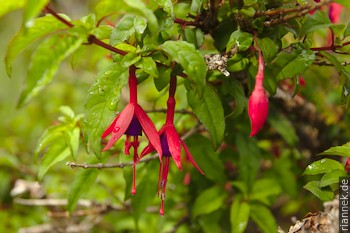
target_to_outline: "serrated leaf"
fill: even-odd
[[[27,0],[26,4],[24,8],[23,17],[23,23],[26,27],[28,22],[30,24],[29,20],[30,21],[31,20],[39,14],[42,10],[49,2],[49,0]]]
[[[233,48],[231,47],[236,47],[240,52],[245,51],[252,45],[253,41],[253,35],[249,33],[241,31],[242,30],[236,30],[231,34],[228,42],[226,48],[226,52],[230,51]]]
[[[319,187],[322,188],[330,185],[335,184],[339,182],[339,178],[342,177],[347,177],[347,174],[345,170],[344,169],[342,170],[334,170],[330,172],[323,175],[319,183]]]
[[[213,147],[216,150],[220,145],[223,140],[225,129],[225,122],[224,113],[221,101],[218,96],[215,89],[212,86],[208,85],[204,87],[204,91],[202,97],[197,91],[197,89],[193,89],[187,92],[187,97],[188,103],[193,110],[193,111],[198,118],[204,125],[209,132],[211,139]]]
[[[28,25],[26,29],[20,30],[12,39],[8,45],[5,57],[5,62],[7,73],[11,77],[12,64],[16,56],[32,43],[37,40],[56,31],[61,30],[67,28],[67,26],[61,22],[51,15],[46,15],[46,16],[38,18],[32,21],[30,27]],[[70,19],[66,16],[62,14],[59,15],[69,21]],[[12,2],[11,0],[6,2]]]
[[[130,11],[130,12],[135,13],[140,16],[142,16],[146,18],[148,22],[148,26],[150,31],[153,36],[157,35],[158,31],[158,21],[152,10],[150,10],[144,2],[140,0],[123,0],[123,2],[131,8]]]
[[[323,201],[329,201],[333,199],[334,195],[334,194],[332,191],[328,190],[322,190],[322,189],[319,185],[319,181],[309,181],[304,187],[305,189],[310,191],[311,192],[316,196]]]
[[[224,166],[223,162],[215,152],[210,144],[209,139],[199,134],[189,137],[185,142],[189,148],[194,159],[205,174],[205,177],[217,183],[223,184],[227,178],[226,177],[224,171]]]
[[[82,39],[76,37],[65,35],[56,35],[51,37],[45,41],[39,46],[35,52],[32,57],[30,66],[27,75],[27,80],[25,89],[22,92],[18,104],[19,107],[21,107],[29,102],[34,96],[38,95],[41,90],[49,83],[50,83],[58,68],[58,67],[62,61],[76,50],[77,50],[82,43]]]
[[[113,111],[115,111],[119,101],[122,87],[127,84],[127,68],[118,63],[113,63],[97,74],[96,78],[89,90],[90,94],[85,105],[85,118],[83,127],[87,138],[87,146],[88,152],[92,151],[96,156],[100,157],[101,151],[101,136],[106,127],[110,124],[114,115]]]
[[[293,77],[297,75],[301,74],[312,64],[315,59],[315,53],[310,50],[306,50],[299,48],[288,51],[285,50],[280,52],[272,62],[270,67],[273,67],[273,72],[275,77],[277,81]]]
[[[91,188],[95,183],[98,174],[98,170],[96,169],[85,169],[77,172],[69,189],[68,194],[68,203],[67,208],[69,212],[72,212],[75,208],[78,201],[82,194]],[[89,163],[96,163],[96,161],[92,159],[91,158]]]
[[[245,230],[247,226],[249,220],[250,212],[250,207],[248,203],[247,202],[243,202],[240,197],[236,195],[230,209],[230,215],[231,229],[231,233],[243,233]]]
[[[334,170],[342,170],[344,169],[342,164],[335,160],[326,158],[325,159],[319,160],[309,165],[308,165],[303,174],[304,175],[314,175],[326,173],[330,172]]]
[[[222,207],[224,201],[227,195],[221,187],[215,186],[214,186],[202,192],[196,199],[194,203],[192,214],[194,218],[200,215],[202,215],[210,213]]]
[[[254,221],[264,233],[268,233],[277,232],[277,225],[275,219],[275,218],[269,209],[265,206],[261,204],[255,203],[257,204],[254,203],[250,204],[250,215]]]
[[[0,18],[10,12],[17,9],[22,8],[25,4],[27,0],[21,0],[13,1],[3,0],[1,1],[0,2],[0,6],[1,4],[0,11]]]
[[[204,87],[206,83],[206,77],[207,67],[205,62],[202,56],[196,48],[191,44],[185,41],[167,41],[160,46],[162,50],[169,54],[171,58],[181,65],[185,71],[187,75],[189,80],[191,80],[195,88],[201,91]]]
[[[348,143],[341,146],[335,146],[330,148],[319,154],[320,155],[337,155],[346,157],[350,157],[350,144]]]
[[[70,156],[70,150],[65,141],[63,136],[62,134],[62,138],[56,138],[55,142],[50,144],[50,146],[44,156],[41,162],[40,163],[38,174],[38,179],[42,181],[43,177],[50,168],[54,165]]]

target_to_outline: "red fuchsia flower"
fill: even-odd
[[[336,3],[331,3],[329,6],[329,12],[328,10],[329,19],[330,19],[332,23],[339,23],[340,19],[341,12],[343,7],[340,4]]]
[[[347,173],[350,173],[350,158],[348,158],[345,164],[345,166],[344,166]]]
[[[160,214],[164,216],[164,204],[166,189],[167,180],[169,169],[170,161],[171,157],[180,171],[182,169],[181,160],[181,145],[185,151],[186,157],[199,172],[204,175],[203,171],[199,167],[196,163],[191,154],[188,147],[181,139],[176,130],[174,125],[174,121],[175,101],[174,96],[176,88],[176,77],[172,75],[171,79],[169,91],[169,97],[167,103],[167,113],[166,122],[160,130],[159,132],[163,155],[162,162],[160,165],[158,185],[158,195],[160,195],[161,203]],[[142,157],[154,151],[154,145],[150,144],[141,152],[141,157]]]
[[[137,101],[137,88],[136,69],[133,65],[129,69],[129,80],[130,98],[129,103],[120,114],[117,115],[117,116],[108,128],[104,131],[102,135],[102,139],[106,137],[110,134],[112,135],[107,144],[102,151],[105,151],[111,148],[120,137],[124,134],[126,135],[125,148],[124,152],[126,155],[130,155],[130,149],[132,146],[134,151],[133,158],[134,162],[133,171],[133,176],[132,195],[136,194],[136,164],[139,160],[138,151],[139,142],[138,137],[142,135],[142,131],[144,132],[150,143],[155,149],[158,152],[160,159],[162,155],[162,148],[159,136],[154,125],[151,120],[142,108]]]
[[[264,76],[264,68],[265,66],[262,54],[260,48],[258,48],[259,57],[258,60],[258,71],[256,77],[255,86],[253,92],[249,98],[248,105],[248,113],[251,123],[251,130],[250,137],[252,137],[258,133],[263,126],[268,114],[268,99],[263,86]]]

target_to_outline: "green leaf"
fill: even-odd
[[[247,226],[249,220],[250,212],[250,207],[248,203],[241,200],[238,195],[236,195],[230,209],[230,215],[231,229],[231,233],[243,233],[245,230]]]
[[[169,14],[171,18],[174,18],[175,17],[174,13],[173,4],[171,0],[157,0],[158,4],[162,7],[165,12]]]
[[[333,199],[334,195],[334,194],[332,191],[328,190],[322,190],[322,189],[319,185],[319,181],[309,181],[304,187],[305,189],[310,191],[311,192],[316,196],[323,201],[329,201]]]
[[[320,51],[319,53],[330,61],[334,66],[339,73],[341,73],[343,70],[343,66],[342,68],[341,62],[339,62],[337,58],[329,53],[330,52]]]
[[[350,34],[350,22],[349,22],[346,27],[344,31],[343,36],[344,38],[349,36]]]
[[[307,34],[315,31],[321,29],[330,27],[332,25],[326,12],[320,11],[318,11],[313,14],[308,16],[304,23],[303,23],[301,28],[300,31],[300,35],[301,37],[306,35]]]
[[[212,86],[208,85],[204,87],[204,91],[202,96],[198,93],[196,89],[191,89],[193,90],[188,91],[187,95],[188,103],[193,110],[198,119],[202,122],[209,132],[214,149],[218,148],[223,140],[225,129],[225,121],[223,109],[221,101],[218,96],[216,90]]]
[[[154,79],[154,84],[158,91],[162,91],[169,83],[170,81],[170,77],[172,70],[171,68],[167,68],[163,66],[158,67],[158,69],[159,74],[158,77],[159,78]]]
[[[0,8],[0,18],[10,12],[14,10],[16,10],[23,7],[25,4],[27,0],[19,0],[13,1],[5,0],[1,0],[0,3],[1,7]]]
[[[74,210],[81,195],[88,190],[95,184],[98,173],[98,169],[85,169],[77,172],[69,189],[68,194],[68,204],[67,208],[70,213]],[[90,159],[89,163],[96,163],[95,158],[91,159]]]
[[[319,187],[322,188],[330,185],[333,184],[339,183],[339,178],[342,177],[347,177],[347,174],[345,170],[344,169],[342,170],[334,170],[328,173],[324,174],[319,183]]]
[[[334,170],[342,170],[344,169],[342,164],[335,160],[326,158],[325,159],[319,160],[309,165],[308,165],[303,174],[304,175],[313,175],[326,173],[330,172]]]
[[[82,39],[76,37],[65,35],[57,35],[48,39],[41,44],[37,49],[33,55],[31,61],[27,76],[26,88],[22,92],[18,104],[19,107],[21,107],[29,102],[34,96],[38,95],[41,90],[49,83],[50,83],[58,68],[60,63],[67,57],[79,48],[82,43]]]
[[[147,176],[147,174],[150,174],[157,170],[158,170],[158,163],[148,163],[147,166],[145,173],[147,177],[144,177],[137,186],[137,190],[138,194],[132,196],[131,202],[133,209],[133,216],[136,221],[145,213],[147,206],[148,208],[152,201],[156,196],[157,188],[157,176]],[[131,167],[127,169],[132,169],[132,167]],[[165,212],[167,211],[165,206]]]
[[[245,96],[242,84],[237,80],[233,79],[224,79],[224,85],[222,85],[222,86],[226,92],[227,91],[234,99],[235,106],[233,112],[229,115],[234,117],[242,113],[246,105],[247,101],[246,97]]]
[[[54,165],[70,156],[70,150],[66,143],[65,138],[64,140],[63,134],[61,139],[57,137],[55,142],[54,143],[50,143],[50,145],[41,162],[40,163],[38,174],[38,179],[41,180],[48,170]]]
[[[106,25],[100,25],[100,26],[91,30],[91,34],[95,36],[98,39],[102,40],[106,39],[110,39],[112,32],[114,28],[112,26]]]
[[[150,31],[153,36],[157,35],[158,31],[158,21],[152,10],[150,10],[144,2],[140,0],[123,0],[124,3],[130,7],[131,7],[130,12],[135,13],[140,16],[142,16],[146,18],[148,22],[148,26]]]
[[[350,157],[350,143],[348,143],[341,146],[336,146],[332,147],[321,153],[318,155],[337,155],[346,157]]]
[[[70,151],[70,153],[75,161],[78,152],[79,146],[80,132],[80,128],[76,127],[77,128],[74,128],[72,132],[70,131],[68,131],[66,132],[67,136],[67,143],[69,147]]]
[[[350,8],[350,2],[347,0],[335,0],[334,2],[338,3],[347,8]]]
[[[274,114],[270,114],[268,118],[268,120],[271,125],[283,138],[288,144],[293,146],[294,145],[298,142],[298,137],[295,131],[295,129],[291,122],[288,119],[288,118],[281,114],[277,112],[274,112]]]
[[[26,27],[28,22],[30,25],[30,20],[31,20],[39,14],[42,10],[49,2],[49,0],[27,0],[26,4],[24,8],[23,17],[23,23]]]
[[[192,212],[193,217],[198,217],[196,216],[207,214],[212,212],[222,207],[227,195],[222,187],[214,186],[202,192],[195,200]]]
[[[89,90],[90,94],[85,105],[85,118],[83,128],[86,135],[88,152],[92,151],[96,156],[100,157],[101,151],[101,135],[106,128],[112,121],[113,113],[111,112],[116,110],[120,97],[122,87],[127,84],[127,68],[118,63],[113,63],[97,74],[96,78]]]
[[[274,75],[278,81],[283,79],[290,78],[303,73],[313,62],[315,59],[315,53],[310,50],[306,50],[299,48],[295,49],[292,49],[292,51],[284,50],[277,54],[276,58],[272,61],[271,66],[273,70]]]
[[[155,62],[151,57],[143,57],[139,62],[139,63],[135,65],[140,68],[146,73],[153,77],[157,78],[159,75],[156,63]]]
[[[134,34],[135,32],[134,22],[135,16],[131,15],[125,15],[116,25],[114,29],[112,31],[110,38],[110,43],[113,47],[114,46],[123,42],[130,38],[130,36]]]
[[[251,45],[252,45],[253,41],[253,35],[249,33],[238,30],[236,30],[231,34],[228,42],[226,48],[226,52],[230,51],[233,48],[231,47],[236,47],[240,52],[248,50]]]
[[[257,3],[257,0],[244,0],[244,6],[248,6],[253,5]]]
[[[20,30],[10,42],[7,48],[5,59],[6,70],[8,75],[11,76],[12,64],[16,56],[21,52],[33,42],[45,36],[53,33],[53,32],[67,28],[67,26],[61,22],[51,15],[46,15],[46,16],[35,19],[31,21],[31,25],[24,29]],[[61,14],[59,15],[69,21],[69,18],[66,16]],[[9,2],[18,2],[16,1],[6,1]]]
[[[236,145],[238,150],[239,156],[238,170],[239,172],[239,180],[245,181],[244,182],[248,188],[251,188],[256,178],[257,172],[260,166],[260,161],[261,153],[254,140],[249,140],[244,136],[242,134],[238,133],[236,137]]]
[[[223,161],[219,158],[218,154],[214,152],[209,140],[209,139],[199,134],[197,134],[185,140],[186,145],[190,148],[191,153],[198,165],[203,171],[205,173],[205,177],[218,183],[223,184],[227,179],[224,172],[224,166]]]
[[[273,40],[267,37],[264,38],[260,40],[259,38],[258,43],[260,48],[263,54],[264,60],[264,61],[268,63],[271,62],[276,55],[278,51],[279,47]]]
[[[274,217],[269,209],[265,206],[261,204],[256,203],[251,203],[250,206],[250,215],[254,221],[264,233],[268,233],[277,232],[277,225]]]
[[[161,45],[161,49],[165,51],[166,53],[170,55],[171,59],[174,60],[182,66],[186,73],[188,77],[188,79],[192,81],[194,88],[198,89],[199,91],[203,90],[206,83],[206,77],[207,67],[205,62],[202,56],[196,48],[191,44],[185,41],[167,41]]]
[[[255,182],[252,189],[250,199],[251,200],[259,201],[263,203],[268,205],[272,204],[270,200],[270,198],[274,198],[282,192],[282,190],[279,184],[273,179],[263,178],[265,179],[260,179]]]

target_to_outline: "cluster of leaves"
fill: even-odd
[[[303,126],[304,121],[298,113],[288,115],[288,106],[276,100],[271,102],[268,124],[257,138],[249,139],[250,124],[246,113],[247,97],[251,91],[257,70],[257,54],[254,48],[253,35],[257,35],[257,42],[262,51],[266,63],[264,87],[272,97],[282,91],[289,96],[302,95],[312,101],[320,112],[328,112],[321,103],[328,96],[342,93],[341,101],[347,107],[349,100],[350,70],[342,64],[345,58],[338,55],[339,52],[348,54],[347,44],[350,34],[350,25],[332,25],[325,10],[320,10],[313,14],[302,14],[272,26],[266,23],[277,19],[272,15],[257,13],[276,10],[278,17],[298,5],[307,8],[307,1],[264,1],[260,0],[238,1],[181,1],[161,0],[145,2],[141,0],[104,0],[92,3],[92,12],[78,20],[72,20],[66,15],[57,13],[46,6],[50,1],[1,1],[0,17],[15,9],[24,8],[22,27],[10,42],[5,57],[6,72],[11,76],[14,59],[24,50],[34,43],[38,45],[32,54],[27,74],[26,85],[20,96],[18,107],[24,107],[50,83],[64,60],[71,56],[74,64],[87,58],[80,55],[82,50],[88,50],[87,45],[94,44],[107,49],[99,58],[103,66],[97,68],[97,76],[86,93],[84,117],[77,115],[68,107],[60,107],[63,115],[56,124],[47,129],[39,141],[36,153],[42,155],[38,176],[41,180],[50,168],[71,156],[73,160],[79,159],[79,145],[83,144],[89,153],[106,162],[110,152],[101,153],[101,134],[111,120],[122,99],[122,89],[127,83],[127,68],[132,65],[136,65],[141,97],[145,95],[152,83],[152,95],[161,96],[168,86],[171,73],[183,78],[178,87],[179,106],[190,107],[195,117],[178,116],[178,128],[186,132],[196,124],[197,118],[206,129],[209,135],[196,133],[185,141],[206,177],[192,173],[190,186],[174,185],[176,192],[169,192],[168,205],[173,210],[166,218],[167,224],[160,226],[153,215],[143,214],[154,201],[157,178],[153,173],[155,169],[154,163],[140,164],[141,181],[138,188],[143,194],[130,198],[130,193],[118,193],[126,200],[131,199],[133,217],[137,224],[125,224],[125,229],[165,231],[184,218],[189,224],[183,224],[183,232],[243,232],[256,224],[264,233],[276,232],[277,224],[271,208],[283,192],[289,201],[277,209],[286,214],[294,214],[304,206],[302,202],[295,203],[303,181],[296,179],[303,169],[298,163],[306,158],[301,151],[315,151],[302,145],[303,137],[311,137],[309,133],[293,127],[293,122]],[[304,186],[322,200],[332,200],[339,176],[347,176],[342,164],[334,160],[324,159],[313,163],[306,168],[304,175],[323,175],[319,181],[311,181]],[[80,196],[94,184],[96,179],[108,180],[107,172],[88,169],[77,173],[68,195],[68,210],[73,211]],[[327,86],[319,94],[316,88],[321,85],[315,81],[319,64],[330,64],[340,76],[341,91],[330,91],[329,87],[332,83],[328,76],[323,78]],[[227,77],[217,70],[208,71],[203,54],[223,54],[228,57],[226,69],[231,75]],[[331,27],[335,41],[330,47],[315,47],[321,44],[314,38],[325,38],[325,31]],[[322,154],[349,156],[344,146],[332,148]],[[331,146],[338,140],[344,141],[350,134],[345,132],[342,138],[327,134]],[[126,185],[130,185],[131,174],[127,168],[122,170]],[[119,222],[130,220],[130,216],[117,212]],[[306,79],[308,86],[303,89],[300,84],[300,74]],[[181,184],[182,174],[169,181],[174,184]],[[154,115],[156,125],[162,125],[164,118]],[[341,5],[349,7],[348,0],[338,0]],[[338,126],[336,134],[345,130],[346,126]],[[332,68],[325,67],[327,75],[335,72]],[[89,163],[98,163],[97,158],[89,158]],[[290,85],[286,79],[294,80],[289,88],[281,88]],[[158,97],[153,97],[148,100],[155,103]],[[114,152],[121,151],[117,144]],[[328,130],[330,120],[324,124]],[[36,17],[42,11],[47,14]],[[91,198],[100,198],[96,193]],[[319,152],[326,148],[315,148]],[[309,123],[310,128],[318,126]],[[177,203],[185,203],[185,208]],[[131,189],[123,187],[127,192]]]

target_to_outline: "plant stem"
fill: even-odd
[[[175,108],[176,102],[174,96],[176,91],[177,81],[176,77],[175,75],[171,75],[169,87],[169,95],[167,103],[167,112],[166,123],[173,124],[174,120]]]
[[[130,103],[137,104],[137,86],[136,71],[136,67],[133,65],[129,67],[129,83],[130,99]]]

